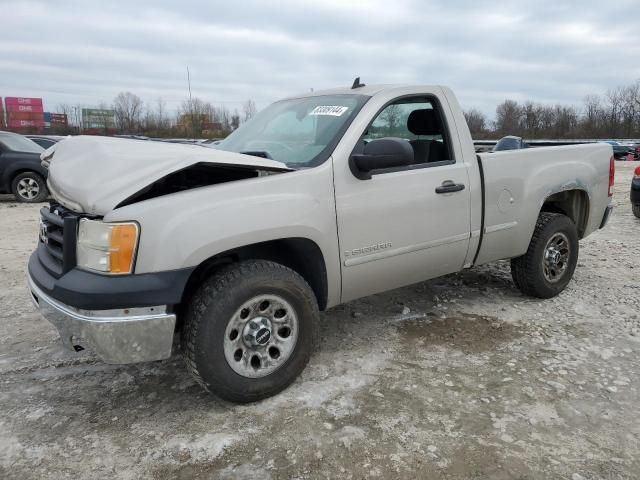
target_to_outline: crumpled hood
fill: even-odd
[[[79,136],[66,139],[47,149],[41,156],[44,162],[50,161],[49,167],[48,186],[54,197],[63,205],[73,210],[102,216],[114,208],[122,201],[159,179],[171,173],[198,163],[207,163],[231,166],[243,166],[266,171],[287,171],[291,170],[283,163],[258,157],[212,149],[201,146],[94,136]]]

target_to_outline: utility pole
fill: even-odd
[[[188,65],[187,66],[187,76],[188,82],[189,102],[190,110],[192,125],[192,136],[195,143],[195,130],[194,109],[193,107],[192,96],[190,78],[190,73]]]

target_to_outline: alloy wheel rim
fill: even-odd
[[[567,270],[570,256],[569,241],[565,233],[557,232],[549,239],[545,247],[542,261],[543,273],[546,280],[551,283],[556,283],[562,279]]]
[[[245,302],[234,314],[226,326],[224,341],[224,354],[228,364],[239,375],[249,378],[260,378],[272,373],[286,363],[293,352],[297,341],[299,324],[297,314],[289,302],[277,295],[268,294],[256,296]]]
[[[27,177],[20,180],[17,185],[17,191],[20,196],[28,200],[32,200],[39,194],[40,188],[39,184],[34,178]]]

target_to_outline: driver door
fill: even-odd
[[[335,191],[342,273],[342,302],[462,270],[470,239],[470,193],[467,170],[461,159],[456,159],[442,105],[435,96],[420,95],[399,98],[383,107],[361,137],[360,144],[379,138],[392,137],[401,138],[411,143],[414,148],[414,164],[373,175],[370,179],[360,180],[353,175],[348,166],[348,159],[342,158],[336,165],[341,171],[335,175]],[[442,185],[447,182],[465,185],[463,190],[442,193]]]

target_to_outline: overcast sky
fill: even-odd
[[[289,1],[133,0],[56,0],[34,1],[0,0],[0,96],[43,96],[46,110],[53,111],[59,103],[91,105],[111,101],[119,91],[132,91],[150,103],[160,96],[174,109],[187,94],[186,67],[190,67],[193,95],[234,108],[250,97],[261,107],[283,96],[315,89],[350,84],[356,75],[365,83],[400,83],[443,84],[454,88],[465,108],[476,107],[492,116],[496,104],[506,98],[580,104],[583,96],[640,79],[640,22],[638,0],[583,1],[551,0],[496,2],[464,1],[340,0]]]

